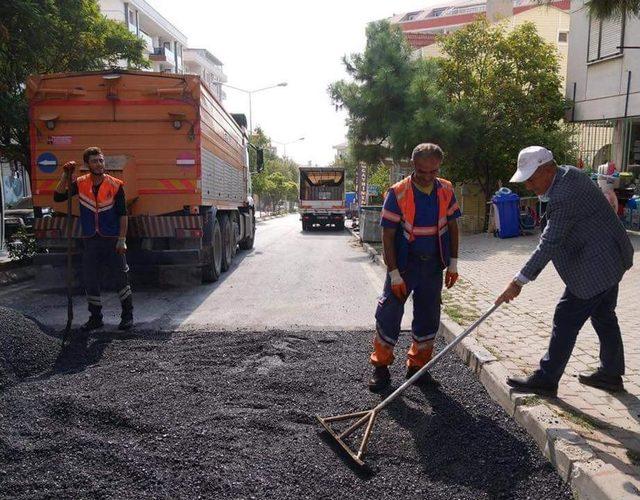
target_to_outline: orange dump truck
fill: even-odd
[[[229,115],[198,76],[128,71],[95,72],[31,76],[27,83],[30,116],[32,189],[36,218],[34,226],[39,252],[36,256],[36,263],[56,265],[63,263],[66,246],[66,203],[54,203],[53,194],[64,163],[72,159],[82,165],[82,151],[89,146],[99,146],[104,154],[108,173],[124,181],[129,216],[128,257],[133,269],[160,266],[183,268],[199,267],[204,281],[214,281],[229,267],[238,247],[249,250],[253,245],[255,233],[254,209],[251,194],[251,178],[244,115]],[[76,201],[74,203],[74,222],[72,230],[76,252],[82,247]],[[42,217],[43,207],[53,207],[53,217]],[[78,175],[87,171],[83,165]]]

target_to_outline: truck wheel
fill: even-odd
[[[308,226],[307,222],[303,221],[302,222],[302,231],[305,232],[303,231],[308,231]]]
[[[221,274],[222,270],[222,258],[223,250],[222,237],[220,225],[217,219],[214,219],[212,233],[212,241],[210,251],[210,255],[208,261],[203,268],[202,273],[203,282],[213,282],[217,281]]]
[[[232,234],[233,228],[228,216],[224,215],[220,216],[222,239],[222,272],[227,271],[231,265],[233,257],[232,252],[232,246],[234,238]]]
[[[231,225],[232,229],[232,247],[231,245],[232,253],[232,258],[234,258],[237,253],[238,247],[238,238],[239,230],[238,223],[234,220]]]
[[[253,224],[252,231],[251,235],[244,238],[239,242],[240,249],[244,250],[248,250],[252,249],[254,245],[256,226],[255,214],[252,211],[252,220]]]
[[[343,231],[345,227],[345,223],[344,220],[342,220],[336,223],[336,230],[339,231]]]

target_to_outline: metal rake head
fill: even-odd
[[[326,431],[345,452],[360,466],[364,465],[363,457],[366,452],[367,445],[370,438],[373,427],[377,414],[376,409],[334,416],[324,417],[317,416],[317,418]],[[345,440],[356,431],[366,425],[363,436],[357,451],[352,450]],[[345,429],[340,431],[331,427],[332,422],[355,421]]]

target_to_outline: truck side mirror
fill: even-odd
[[[261,148],[256,150],[256,168],[258,173],[262,172],[264,168],[264,150]]]

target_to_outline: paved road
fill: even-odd
[[[445,357],[433,371],[441,387],[422,390],[411,388],[379,417],[369,451],[370,469],[356,469],[330,446],[313,415],[331,415],[375,406],[381,397],[366,390],[373,312],[384,275],[345,232],[301,232],[295,216],[260,223],[255,251],[240,254],[234,267],[215,285],[165,290],[137,290],[136,313],[141,322],[132,336],[100,333],[76,337],[56,354],[58,339],[46,338],[57,345],[44,350],[47,369],[0,391],[0,489],[11,498],[56,497],[179,498],[409,498],[570,498],[570,491],[536,447],[534,441],[487,394],[472,373],[456,356]],[[39,293],[26,285],[3,290],[0,302],[8,301],[50,326],[64,323],[65,294]],[[404,381],[403,355],[392,368],[394,387]],[[111,295],[108,320],[115,325],[118,304]],[[404,334],[398,350],[406,350],[410,339]],[[79,311],[85,308],[80,295],[76,301]]]
[[[252,251],[238,253],[230,270],[216,283],[208,285],[196,284],[189,287],[162,289],[146,287],[134,289],[135,314],[138,327],[143,329],[260,330],[276,329],[289,330],[317,330],[321,329],[364,330],[372,328],[376,300],[382,286],[383,276],[381,268],[370,263],[367,255],[354,243],[348,232],[322,231],[302,232],[297,214],[259,223],[255,247]],[[66,324],[66,298],[62,290],[43,292],[35,290],[31,282],[0,290],[0,303],[19,309],[49,326],[58,328]],[[117,325],[119,306],[115,293],[105,294],[105,322]],[[87,314],[84,296],[75,296],[74,301],[76,323],[84,322]]]

